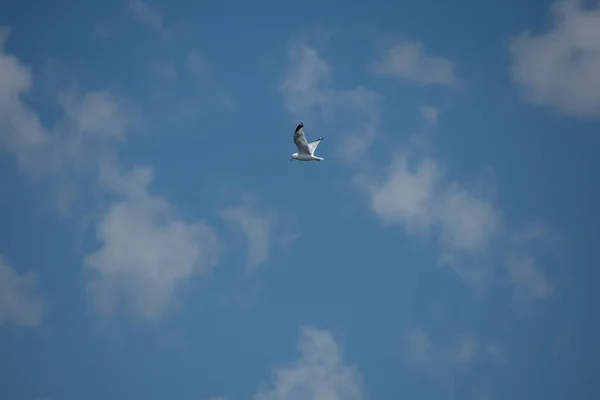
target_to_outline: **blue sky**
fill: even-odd
[[[61,1],[48,5],[3,0],[0,10],[0,206],[0,397],[13,400],[125,399],[276,400],[443,399],[596,399],[600,393],[593,382],[599,353],[595,285],[599,260],[599,219],[600,5],[573,0],[518,2],[495,1],[349,2],[272,2],[264,3],[118,0],[105,2]],[[294,128],[302,120],[309,140],[324,136],[317,153],[326,160],[316,163],[289,162]]]

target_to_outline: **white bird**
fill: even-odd
[[[303,130],[303,123],[300,123],[297,127],[294,136],[294,142],[298,148],[298,152],[293,154],[290,160],[307,161],[321,161],[325,158],[315,156],[314,153],[319,144],[324,138],[320,137],[314,141],[310,143],[308,143]]]

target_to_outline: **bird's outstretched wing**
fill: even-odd
[[[309,150],[310,150],[310,154],[314,154],[315,151],[318,146],[323,139],[323,137],[321,137],[308,144]]]
[[[304,133],[302,128],[302,124],[297,127],[297,128],[294,134],[294,142],[296,145],[298,149],[298,153],[312,154]]]

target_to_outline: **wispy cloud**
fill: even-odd
[[[428,122],[431,127],[436,125],[438,120],[438,111],[436,107],[432,106],[422,106],[421,108],[420,106],[420,111],[423,118],[426,122]]]
[[[178,78],[180,74],[176,64],[173,62],[157,62],[154,68],[156,73],[158,77],[167,81],[172,81]]]
[[[0,325],[11,325],[27,327],[34,327],[40,325],[42,320],[43,308],[43,304],[37,290],[37,275],[33,273],[22,275],[18,274],[11,265],[5,261],[4,256],[0,255]]]
[[[62,197],[59,206],[65,207],[64,202],[72,200],[74,190],[93,189],[99,200],[89,208],[100,207],[103,211],[95,227],[100,248],[85,257],[84,264],[90,275],[88,290],[95,308],[102,316],[109,317],[123,305],[133,315],[150,318],[161,315],[178,285],[195,274],[208,272],[217,262],[219,243],[215,230],[201,221],[185,221],[177,217],[176,208],[166,199],[150,192],[148,187],[152,180],[152,168],[137,166],[128,171],[120,166],[117,149],[140,124],[140,112],[133,103],[106,90],[81,94],[70,92],[61,94],[59,105],[63,113],[60,123],[50,128],[44,126],[35,112],[20,98],[32,88],[31,72],[13,56],[1,52],[0,57],[0,87],[0,123],[7,128],[0,138],[2,146],[16,155],[23,169],[54,178],[61,184],[69,183],[69,197]],[[80,177],[93,178],[93,187],[80,187]]]
[[[286,252],[291,244],[297,239],[298,235],[294,228],[295,222],[291,215],[260,204],[255,196],[245,193],[238,202],[221,209],[219,213],[226,224],[243,234],[247,245],[246,275],[248,276],[256,272],[258,268],[267,263],[277,251]]]
[[[175,21],[167,21],[158,5],[154,1],[136,0],[127,0],[126,5],[129,15],[141,25],[147,27],[150,31],[154,33],[159,40],[166,44],[173,44],[175,40],[181,39],[181,35],[185,33],[185,24]]]
[[[94,38],[99,39],[104,39],[109,38],[112,34],[113,33],[111,28],[107,23],[101,22],[97,22],[99,23],[94,24],[92,34]]]
[[[273,382],[261,389],[254,395],[253,400],[309,399],[350,400],[359,400],[364,398],[362,376],[354,366],[346,365],[343,361],[338,345],[330,332],[310,326],[303,326],[300,330],[299,348],[300,352],[300,358],[289,366],[276,368],[273,373]]]
[[[471,338],[465,337],[459,337],[450,348],[445,349],[434,346],[426,332],[421,329],[415,328],[406,331],[405,344],[405,360],[409,365],[417,367],[434,368],[445,368],[456,365],[467,364],[474,360],[479,354],[480,350],[480,346],[478,342]]]
[[[206,59],[199,52],[194,50],[190,50],[187,55],[187,67],[188,71],[193,78],[205,80],[204,79],[208,79],[210,71],[209,65]]]
[[[280,86],[287,110],[291,113],[298,122],[302,121],[306,122],[321,120],[329,124],[329,130],[343,136],[337,156],[346,161],[357,160],[361,158],[369,148],[376,137],[380,118],[378,104],[382,96],[370,90],[360,86],[353,89],[335,89],[332,84],[333,78],[333,68],[321,57],[316,49],[303,42],[295,41],[288,50],[288,67]],[[310,132],[310,124],[307,124],[306,133]]]
[[[543,299],[549,296],[552,292],[552,288],[547,281],[547,279],[535,259],[529,256],[523,256],[519,257],[508,257],[506,264],[511,282],[516,286],[528,297],[534,299]]]
[[[152,177],[151,168],[137,168],[127,174],[116,171],[109,171],[105,179],[120,199],[111,205],[106,213],[98,222],[96,229],[101,248],[85,258],[85,267],[92,272],[88,287],[95,308],[102,316],[110,317],[120,304],[125,304],[134,315],[150,318],[160,316],[169,303],[170,298],[177,285],[194,275],[208,273],[217,261],[219,245],[217,234],[211,227],[201,221],[187,222],[177,218],[172,205],[162,197],[150,194],[148,190]]]
[[[217,95],[215,100],[216,104],[226,110],[232,111],[236,109],[236,104],[232,97],[226,94],[221,94]]]
[[[87,93],[82,96],[75,96],[68,94],[62,96],[62,101],[65,113],[70,122],[74,134],[80,138],[99,139],[101,140],[108,139],[113,142],[120,142],[124,141],[128,133],[132,132],[138,118],[136,107],[132,104],[123,99],[116,98],[109,90],[104,89],[98,91]]]
[[[420,84],[429,84],[450,85],[456,83],[456,78],[454,72],[454,62],[441,57],[431,55],[426,52],[421,43],[416,42],[404,41],[393,46],[387,50],[380,60],[370,64],[369,68],[372,73],[383,76],[395,78]]]
[[[4,53],[2,45],[7,36],[6,32],[0,39],[0,122],[3,128],[0,138],[0,146],[14,154],[20,167],[31,172],[47,174],[60,171],[64,172],[73,170],[74,163],[78,168],[80,163],[90,164],[102,157],[101,154],[115,144],[123,142],[128,134],[134,131],[139,122],[139,111],[130,101],[118,98],[108,90],[102,90],[81,94],[70,92],[61,93],[59,106],[64,113],[56,125],[49,127],[43,125],[37,113],[24,101],[24,97],[30,94],[33,84],[32,71],[12,55]]]
[[[384,225],[401,225],[408,234],[435,239],[439,246],[439,262],[452,268],[459,277],[480,291],[487,283],[495,268],[502,267],[510,274],[512,283],[519,283],[520,288],[534,291],[533,299],[541,299],[550,294],[549,286],[543,271],[537,263],[514,263],[514,253],[525,259],[533,260],[533,251],[525,245],[514,246],[514,240],[520,231],[509,226],[500,208],[485,193],[474,186],[448,179],[440,162],[432,157],[424,156],[408,147],[398,152],[389,165],[383,179],[378,179],[366,174],[359,174],[357,181],[369,196],[370,208]],[[429,110],[422,115],[431,128],[433,111]]]
[[[534,104],[556,108],[565,114],[577,117],[600,117],[600,39],[600,8],[598,4],[587,6],[583,0],[561,0],[554,3],[551,9],[555,24],[548,30],[540,33],[522,32],[511,41],[509,52],[511,58],[510,71],[511,77],[522,89],[527,100]]]
[[[142,0],[128,0],[128,7],[133,16],[139,21],[144,24],[148,26],[157,30],[161,30],[164,28],[163,17],[159,10],[155,7],[149,3]]]
[[[401,225],[410,234],[435,239],[439,247],[439,263],[451,267],[459,277],[481,292],[494,272],[500,265],[505,271],[510,272],[509,264],[516,253],[523,257],[533,257],[532,253],[520,245],[518,251],[512,244],[512,237],[520,232],[508,224],[502,211],[484,191],[477,186],[447,179],[443,163],[427,155],[428,151],[409,146],[398,150],[385,171],[373,174],[364,164],[362,169],[356,173],[356,181],[368,197],[370,208],[384,225]],[[346,147],[342,146],[342,156],[354,160],[366,155],[372,142],[378,135],[380,112],[378,103],[382,98],[379,94],[363,87],[351,90],[337,90],[332,86],[333,68],[319,55],[318,51],[302,42],[294,42],[288,53],[289,64],[281,88],[288,110],[299,119],[301,115],[314,117],[314,112],[325,120],[339,121],[352,112],[351,120],[355,125],[354,131],[361,134],[345,133]],[[527,266],[535,269],[535,273],[528,274],[533,280],[537,279],[539,283],[519,287],[538,291],[538,295],[531,298],[541,299],[551,292],[533,289],[543,281],[549,286],[540,265],[533,263]],[[420,109],[425,125],[425,133],[437,127],[438,110],[429,104]],[[449,73],[438,72],[427,79],[439,82],[451,82],[455,78]],[[435,62],[423,55],[429,65],[440,66],[440,71],[451,71],[449,62]],[[425,138],[427,134],[416,135],[415,143]],[[422,71],[431,71],[432,67],[422,67]],[[511,268],[522,268],[525,264],[518,266],[511,264]],[[414,49],[414,44],[403,44]],[[516,282],[513,276],[509,281]]]
[[[0,137],[0,145],[16,155],[20,166],[31,165],[35,163],[35,153],[43,149],[48,139],[47,133],[36,114],[27,107],[22,100],[22,96],[26,95],[31,89],[33,81],[30,69],[21,63],[15,56],[5,53],[4,46],[10,35],[10,29],[2,28],[0,32],[0,123],[2,127],[2,133]]]
[[[442,382],[449,382],[455,372],[459,369],[469,368],[484,361],[496,362],[502,353],[498,345],[483,345],[473,338],[466,335],[456,336],[453,340],[443,343],[435,343],[423,329],[417,328],[411,328],[404,332],[402,340],[403,348],[402,357],[404,362],[408,367],[420,370]]]
[[[268,261],[270,251],[272,230],[278,219],[277,214],[273,212],[259,211],[254,204],[250,197],[245,197],[241,204],[225,208],[220,212],[221,216],[226,222],[236,225],[245,235],[248,245],[248,253],[246,269],[248,273],[252,273],[258,267]]]

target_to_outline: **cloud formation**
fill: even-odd
[[[441,382],[451,383],[453,375],[459,370],[471,367],[485,361],[497,362],[501,356],[501,351],[497,345],[483,345],[473,338],[466,335],[459,335],[449,342],[445,343],[435,343],[422,328],[410,328],[405,331],[402,338],[403,350],[403,360],[406,366],[421,371],[426,374]]]
[[[60,108],[63,113],[52,126],[44,126],[36,112],[30,107],[26,101],[33,87],[33,80],[30,68],[23,64],[14,56],[4,52],[3,43],[9,37],[6,29],[0,36],[0,146],[15,155],[19,166],[27,171],[47,175],[60,172],[70,174],[84,166],[96,168],[98,161],[114,150],[114,145],[124,142],[127,135],[137,128],[140,116],[137,107],[127,100],[119,98],[108,90],[104,89],[81,94],[68,92],[58,94]]]
[[[15,56],[5,53],[4,46],[10,35],[10,30],[3,27],[0,31],[0,146],[14,153],[17,157],[17,161],[20,166],[31,165],[35,160],[35,154],[44,148],[48,139],[47,134],[37,115],[24,104],[22,98],[28,94],[32,86],[32,75],[30,69],[21,63]]]
[[[141,114],[134,104],[104,89],[86,93],[61,93],[58,97],[62,115],[59,123],[50,128],[43,126],[37,114],[22,100],[32,88],[31,71],[13,56],[1,52],[0,57],[0,123],[2,127],[0,144],[15,155],[22,169],[55,178],[57,183],[69,183],[68,188],[76,192],[84,190],[77,179],[82,177],[95,179],[94,191],[99,203],[88,207],[93,208],[108,198],[112,202],[97,222],[96,233],[101,247],[84,259],[85,268],[90,272],[88,291],[96,311],[107,318],[123,304],[135,316],[150,318],[159,316],[168,305],[173,292],[182,282],[198,273],[208,273],[216,263],[220,244],[215,231],[202,221],[187,222],[177,217],[176,208],[164,198],[150,193],[148,187],[152,180],[151,167],[135,167],[130,171],[120,168],[116,148],[139,126]],[[59,206],[63,211],[71,209],[69,202],[74,195],[70,190],[67,198],[62,197]]]
[[[144,24],[152,28],[159,30],[163,30],[163,19],[162,15],[155,7],[148,3],[144,1],[140,0],[128,0],[128,7],[133,16],[139,21]]]
[[[376,179],[369,175],[361,174],[357,180],[368,195],[370,208],[384,225],[400,225],[408,234],[435,239],[439,246],[439,263],[450,267],[459,277],[479,290],[486,285],[495,268],[503,268],[510,276],[509,280],[523,289],[530,290],[532,298],[539,299],[547,297],[551,291],[543,271],[533,258],[532,252],[525,243],[515,247],[513,238],[519,233],[508,224],[500,208],[481,191],[476,190],[470,185],[448,179],[440,162],[430,157],[418,155],[408,147],[396,154],[382,178]],[[422,114],[428,127],[432,127],[432,115],[438,115],[430,109]],[[516,253],[520,259],[528,259],[529,263],[516,263],[513,257]]]
[[[375,140],[380,121],[378,103],[382,100],[382,96],[375,92],[360,86],[353,89],[334,89],[333,84],[333,68],[321,57],[316,49],[300,41],[296,41],[289,48],[287,53],[288,67],[280,85],[280,90],[283,96],[286,108],[296,120],[305,122],[321,120],[331,126],[331,131],[344,135],[344,140],[339,142],[340,146],[336,155],[341,159],[347,161],[355,161],[361,158]],[[306,132],[310,131],[309,127]]]
[[[0,325],[10,325],[28,327],[34,327],[39,325],[42,321],[43,307],[42,301],[37,291],[37,275],[33,273],[29,273],[24,275],[20,275],[7,263],[2,255],[0,255]]]
[[[553,4],[551,10],[555,22],[549,30],[535,34],[528,31],[521,33],[512,40],[509,49],[509,54],[511,58],[510,75],[523,91],[525,98],[533,104],[555,108],[564,114],[576,117],[600,117],[600,34],[600,5],[588,6],[581,0],[560,0]]]
[[[119,304],[126,305],[133,314],[148,318],[157,317],[163,313],[177,285],[196,274],[206,274],[215,266],[219,252],[219,244],[216,232],[208,225],[200,221],[188,222],[178,219],[172,205],[164,198],[149,193],[148,186],[153,178],[151,168],[139,167],[125,175],[110,175],[111,188],[120,195],[120,199],[111,205],[105,215],[98,222],[95,230],[102,247],[85,258],[85,267],[93,273],[87,287],[95,308],[103,317],[110,317]]]
[[[299,359],[290,365],[276,368],[273,372],[273,382],[261,389],[254,395],[253,400],[298,400],[302,399],[331,400],[360,400],[364,398],[362,377],[356,367],[345,364],[335,339],[329,331],[310,326],[301,326],[300,331],[299,345],[300,355]]]
[[[471,186],[447,178],[442,164],[434,158],[420,155],[413,148],[407,147],[397,152],[383,173],[367,173],[368,157],[363,160],[362,170],[355,174],[356,181],[363,192],[367,194],[370,209],[384,225],[401,225],[409,234],[434,239],[439,245],[439,263],[450,267],[460,278],[480,291],[486,285],[494,270],[501,267],[509,276],[507,280],[516,284],[522,289],[535,291],[536,295],[526,296],[537,299],[545,298],[552,292],[542,270],[525,246],[512,246],[515,229],[509,226],[500,208],[480,190],[476,190]],[[354,136],[346,134],[346,141],[353,150],[347,147],[342,149],[344,155],[356,160],[358,155],[366,155],[372,142],[378,135],[380,115],[379,101],[383,99],[379,94],[363,87],[353,90],[337,90],[332,85],[333,68],[318,54],[317,50],[302,42],[294,42],[288,52],[288,66],[281,87],[288,111],[295,115],[308,114],[315,109],[324,116],[337,120],[350,113],[355,113],[352,122],[363,121],[356,126],[364,133]],[[420,109],[427,131],[436,127],[438,119],[438,110],[430,105]],[[429,65],[450,66],[449,62],[435,62],[423,55]],[[517,253],[520,258],[528,258],[532,263],[515,264],[514,258]],[[522,268],[528,268],[527,278],[516,279]],[[440,82],[450,82],[449,76],[438,72],[435,76],[448,76],[444,79],[436,78]],[[423,139],[426,134],[420,134],[415,140]],[[439,67],[440,72],[452,70]],[[433,68],[421,68],[427,72]],[[410,48],[421,48],[410,44]]]
[[[406,81],[422,84],[451,85],[457,82],[454,72],[454,62],[441,57],[431,55],[424,49],[422,44],[417,42],[404,41],[393,46],[387,50],[380,60],[374,62],[369,65],[369,70],[374,74]]]
[[[528,298],[537,299],[543,299],[552,294],[552,288],[548,282],[543,272],[534,258],[526,255],[522,255],[519,257],[508,257],[506,264],[511,282]]]
[[[221,210],[221,217],[228,223],[234,225],[244,233],[248,244],[248,252],[246,268],[247,273],[252,273],[262,264],[268,261],[272,243],[271,236],[274,228],[278,221],[277,213],[271,212],[260,212],[253,203],[250,197],[245,197],[239,205],[227,207]]]
[[[408,329],[405,333],[405,343],[406,347],[405,360],[408,364],[415,367],[434,368],[445,368],[448,366],[467,364],[474,360],[478,355],[481,349],[479,343],[473,339],[468,337],[460,337],[456,341],[450,348],[445,349],[434,346],[426,332],[418,328]]]

